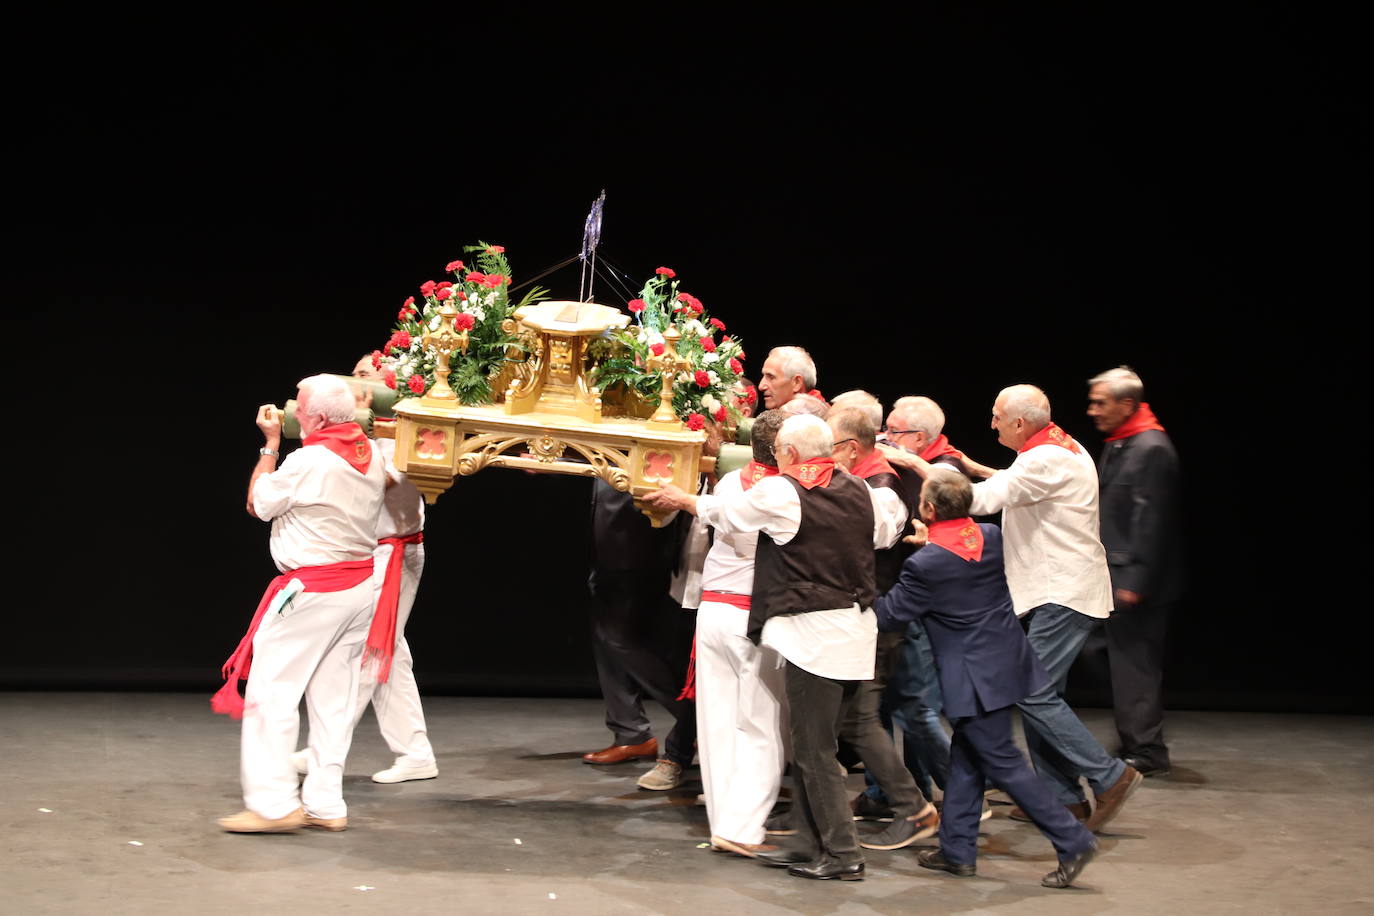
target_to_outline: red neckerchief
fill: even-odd
[[[775,476],[780,473],[776,466],[762,464],[752,459],[742,470],[740,479],[743,490],[747,491],[759,481],[767,477]]]
[[[1057,445],[1066,449],[1075,454],[1081,453],[1082,450],[1078,443],[1055,423],[1051,423],[1029,438],[1018,453],[1025,452],[1040,445],[1049,444]]]
[[[879,450],[876,449],[849,468],[849,473],[859,478],[866,479],[882,473],[887,473],[896,476],[897,472],[886,458]]]
[[[983,533],[977,524],[969,517],[932,522],[928,527],[928,543],[941,547],[970,562],[981,560],[984,543]]]
[[[928,462],[947,455],[963,460],[964,456],[962,452],[954,448],[949,442],[947,436],[941,434],[921,451],[918,456]]]
[[[1110,435],[1103,441],[1110,442],[1130,437],[1148,430],[1164,431],[1164,427],[1160,424],[1147,402],[1142,402],[1137,410],[1132,414]]]
[[[809,459],[793,465],[780,473],[794,479],[807,490],[817,487],[827,487],[832,477],[835,467],[833,459],[827,457]]]
[[[303,445],[322,445],[343,459],[362,474],[367,474],[372,458],[372,450],[366,435],[356,421],[328,426],[303,439]]]
[[[828,407],[830,406],[823,396],[819,389],[814,389],[814,388],[804,393],[815,398]]]

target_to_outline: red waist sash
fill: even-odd
[[[388,560],[378,602],[369,632],[364,652],[364,665],[373,657],[378,659],[377,683],[385,683],[388,679],[396,643],[397,615],[405,550],[406,545],[423,543],[423,532],[416,532],[409,535],[384,538],[379,540],[378,545],[392,545],[393,549]]]
[[[751,596],[703,590],[701,597],[701,603],[711,602],[728,604],[747,611],[751,608]],[[695,685],[695,671],[696,641],[694,637],[688,669],[684,686],[677,699],[682,700],[695,700],[696,696]]]
[[[744,610],[751,610],[751,596],[729,593],[723,593],[707,590],[703,590],[701,597],[702,602],[712,602],[728,604]]]
[[[302,582],[304,592],[324,593],[342,591],[355,587],[371,577],[374,565],[373,559],[366,559],[302,568],[283,573],[272,580],[264,593],[247,631],[234,652],[222,666],[222,674],[227,682],[211,699],[212,711],[241,720],[244,710],[243,696],[238,692],[237,682],[247,679],[250,671],[253,649],[253,639],[272,600],[295,578]]]

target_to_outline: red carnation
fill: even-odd
[[[655,356],[662,355],[665,349],[664,343],[653,343],[649,348],[651,353]]]
[[[737,375],[743,374],[744,368],[742,363],[738,359],[732,358],[729,361],[729,365],[733,373]]]
[[[425,381],[422,375],[417,373],[410,376],[407,383],[411,391],[416,394],[423,394],[426,386]]]
[[[694,378],[695,382],[699,387],[706,388],[710,387],[710,377],[706,370],[696,370]]]
[[[494,289],[504,283],[508,283],[508,278],[500,274],[489,274],[484,277],[482,283],[489,288]]]
[[[402,350],[409,349],[411,345],[411,337],[408,331],[402,330],[394,333],[392,339],[397,348]]]
[[[700,343],[704,352],[709,353],[716,352],[717,346],[713,338],[708,336],[700,338]]]
[[[717,318],[713,317],[709,320],[709,324],[717,330],[724,332],[726,329],[725,324]]]
[[[752,384],[746,387],[745,400],[748,404],[755,404],[757,400],[757,389]]]
[[[437,300],[444,301],[451,297],[453,292],[451,288],[446,287],[437,290],[434,295]]]
[[[640,299],[633,299],[628,302],[628,309],[633,313],[638,313],[644,311],[646,304],[644,300]]]
[[[413,308],[415,300],[413,296],[409,296],[403,304],[403,310],[407,310]]]
[[[396,387],[396,375],[393,369],[389,369],[384,370],[384,383],[390,388],[394,390]]]
[[[676,277],[676,274],[674,270],[670,268],[661,266],[656,269],[656,274],[664,276],[671,279]]]
[[[427,297],[433,294],[436,288],[436,283],[431,280],[425,282],[420,286],[419,290],[423,296]]]
[[[474,326],[475,322],[474,316],[467,313],[460,313],[454,317],[454,326],[460,331],[470,330]]]
[[[465,264],[460,260],[454,260],[445,266],[445,272],[457,272],[463,270]]]
[[[487,246],[486,251],[491,254],[501,254],[505,252],[504,246],[498,245]]]
[[[465,275],[465,280],[470,283],[481,283],[485,280],[485,276],[481,273],[476,271],[470,271]]]
[[[721,405],[714,414],[714,419],[719,423],[725,423],[728,416],[727,407]]]
[[[398,321],[406,321],[410,316],[410,311],[406,308],[402,308],[399,312],[397,317]]]
[[[374,369],[378,369],[381,367],[382,359],[382,353],[378,350],[374,350],[371,356],[371,362]]]
[[[697,431],[703,429],[705,422],[705,418],[702,414],[693,412],[689,416],[687,420],[687,426],[690,430]]]
[[[454,284],[450,281],[442,281],[436,285],[436,289],[442,289],[451,288]]]

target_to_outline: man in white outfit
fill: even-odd
[[[702,600],[697,613],[695,679],[698,753],[713,848],[752,858],[775,847],[764,844],[764,824],[778,792],[784,768],[784,689],[782,659],[772,648],[755,645],[747,636],[757,531],[732,534],[716,533],[702,573]],[[726,501],[736,499],[762,479],[778,474],[773,451],[774,440],[784,418],[780,411],[767,411],[756,419],[751,431],[753,459],[745,468],[723,475],[714,489],[715,496]]]
[[[248,487],[248,510],[254,517],[272,522],[270,550],[281,574],[268,588],[244,640],[224,667],[228,682],[211,703],[215,710],[242,717],[241,773],[245,811],[218,821],[223,830],[246,833],[293,832],[304,826],[342,831],[347,825],[347,810],[342,794],[342,776],[358,701],[361,659],[373,611],[375,527],[387,481],[382,460],[354,419],[354,396],[344,381],[327,376],[315,376],[301,381],[296,401],[304,444],[277,466],[281,435],[279,412],[269,404],[259,409],[257,423],[266,440]],[[299,733],[298,705],[304,695],[310,724],[309,771],[302,785],[290,758]],[[246,696],[238,697],[237,680],[247,677]]]
[[[399,594],[396,605],[394,653],[386,681],[377,680],[384,662],[371,656],[364,661],[360,683],[355,725],[371,701],[383,739],[396,757],[392,766],[372,775],[373,782],[392,783],[433,778],[438,775],[436,759],[428,736],[418,688],[413,671],[413,658],[404,634],[424,566],[425,554],[421,533],[424,525],[424,502],[421,494],[392,464],[395,451],[395,439],[378,439],[374,445],[383,456],[394,484],[387,490],[377,525],[375,592],[380,606],[394,551],[405,551],[399,566]]]

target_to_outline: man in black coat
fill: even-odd
[[[1001,530],[994,525],[974,523],[968,514],[972,499],[971,483],[961,475],[938,471],[925,480],[920,497],[920,516],[930,527],[914,522],[915,534],[907,540],[922,547],[906,561],[898,583],[874,605],[880,629],[895,630],[918,618],[924,623],[937,662],[946,716],[953,726],[950,769],[939,832],[940,848],[919,853],[920,865],[965,877],[975,874],[976,846],[984,789],[988,780],[1008,794],[1053,844],[1060,864],[1041,880],[1046,887],[1068,887],[1097,852],[1094,837],[1056,798],[1049,786],[1031,770],[1012,741],[1012,707],[1021,699],[1046,689],[1050,679],[1015,617],[1004,571]]]
[[[1172,442],[1143,398],[1143,385],[1138,375],[1125,366],[1102,373],[1090,381],[1088,414],[1107,439],[1098,463],[1101,498],[1101,539],[1106,550],[1114,595],[1114,611],[1104,624],[1112,684],[1114,709],[1123,760],[1146,776],[1168,774],[1170,759],[1163,732],[1162,688],[1163,658],[1168,620],[1183,591],[1183,554],[1181,538],[1178,458]]]

